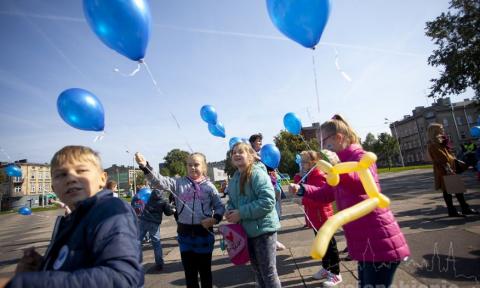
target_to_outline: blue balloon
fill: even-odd
[[[93,31],[103,43],[112,49],[132,60],[138,61],[144,58],[149,39],[151,18],[147,0],[83,0],[83,8],[85,17],[90,27]]]
[[[205,105],[201,107],[200,113],[201,117],[206,123],[215,125],[216,123],[217,125],[217,115],[216,111],[214,107],[210,105]]]
[[[479,137],[480,137],[480,126],[475,126],[470,129],[471,136],[476,138]]]
[[[327,23],[330,11],[330,0],[267,0],[267,7],[270,18],[274,24],[284,35],[305,47],[310,48],[314,48],[319,41]]]
[[[208,125],[208,129],[210,133],[214,136],[225,138],[225,129],[222,123],[220,122],[215,123],[217,124],[213,124],[209,123]]]
[[[78,88],[72,88],[64,91],[60,94],[57,100],[57,109],[59,114],[64,121],[73,127],[81,130],[94,131],[104,131],[104,109],[99,99],[92,93],[86,90]]]
[[[27,215],[31,215],[32,213],[31,209],[27,207],[21,207],[18,211],[19,214],[27,216]]]
[[[8,164],[5,168],[5,172],[8,176],[13,177],[22,177],[22,173],[21,168],[16,165],[12,164]]]
[[[296,154],[296,156],[295,160],[296,164],[301,165],[301,161],[302,161],[300,154]]]
[[[240,142],[243,142],[241,138],[237,137],[232,137],[231,139],[230,137],[229,144],[230,149],[231,149],[235,146],[234,145]]]
[[[271,144],[266,144],[261,148],[260,153],[261,161],[267,166],[273,169],[275,169],[279,166],[281,158],[280,152],[278,148],[275,145]]]
[[[136,197],[143,201],[144,203],[148,203],[148,201],[150,198],[152,192],[150,188],[144,187],[146,188],[141,188],[141,189],[137,191],[137,193]]]
[[[294,113],[290,112],[291,113],[288,113],[284,116],[283,121],[285,127],[287,131],[295,135],[301,134],[300,133],[302,128],[302,124],[298,116]]]

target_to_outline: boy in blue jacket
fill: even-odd
[[[16,274],[5,287],[103,287],[142,287],[144,282],[144,275],[140,260],[141,255],[136,217],[132,208],[122,200],[114,197],[110,190],[103,190],[107,177],[101,166],[101,161],[97,153],[90,148],[81,146],[67,146],[56,152],[51,161],[52,187],[58,198],[72,210],[71,214],[57,219],[50,244],[44,256],[40,256],[34,249],[27,250],[17,266]]]

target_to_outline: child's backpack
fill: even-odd
[[[139,198],[135,197],[134,198],[132,201],[131,205],[133,208],[137,216],[140,217],[142,214],[145,208],[145,202]]]

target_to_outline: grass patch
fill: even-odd
[[[422,169],[434,169],[432,168],[433,166],[431,165],[419,165],[415,166],[409,166],[401,167],[383,168],[379,168],[378,170],[378,174],[380,174],[390,172],[397,172],[409,170]]]

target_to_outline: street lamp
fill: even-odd
[[[136,179],[135,162],[135,156],[134,154],[132,159],[133,175],[133,193],[132,198],[136,193]],[[130,154],[129,150],[126,150],[126,153],[130,155]]]
[[[393,128],[394,128],[395,136],[397,142],[399,146],[400,158],[402,166],[405,167],[404,161],[402,153],[400,144],[399,142],[398,133],[396,129],[395,123],[390,121],[388,118],[384,118],[385,120],[384,124],[392,124]]]

